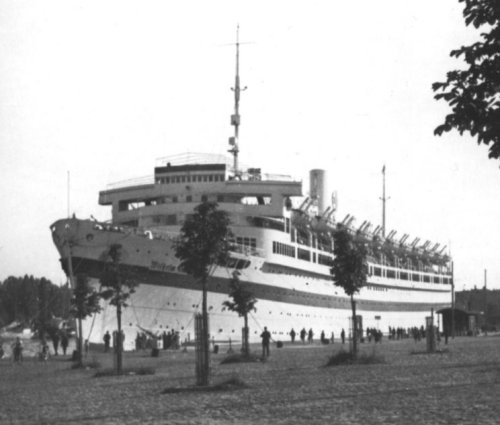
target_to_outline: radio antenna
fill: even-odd
[[[231,89],[234,93],[234,113],[231,117],[231,125],[234,126],[234,136],[229,138],[229,144],[231,148],[228,152],[232,153],[233,157],[234,174],[237,178],[240,174],[238,163],[239,145],[239,135],[240,117],[239,110],[240,92],[247,89],[246,85],[243,89],[240,88],[239,65],[239,25],[237,26],[236,43],[236,65],[235,86]]]

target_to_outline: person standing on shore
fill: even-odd
[[[22,356],[23,346],[21,341],[19,337],[17,337],[16,340],[13,345],[14,362],[22,362]]]
[[[111,337],[108,330],[106,332],[103,338],[104,342],[104,352],[108,352],[110,347],[110,343]]]
[[[59,335],[57,331],[55,332],[54,332],[52,336],[52,340],[54,351],[54,355],[57,356],[58,354],[59,341],[60,341]]]
[[[264,327],[264,330],[261,335],[262,341],[262,355],[263,359],[267,358],[270,354],[270,350],[269,348],[271,336],[270,332],[267,329],[267,327]]]
[[[300,333],[300,337],[303,344],[305,343],[305,338],[307,331],[303,328]]]
[[[292,328],[290,332],[291,340],[292,344],[294,343],[296,334],[293,328]]]
[[[346,343],[345,342],[345,332],[343,328],[341,332],[341,336],[342,344]]]
[[[66,333],[67,332],[62,332],[61,337],[61,346],[63,351],[63,355],[66,355],[66,353],[68,346],[69,342],[68,337]]]

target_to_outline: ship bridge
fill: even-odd
[[[190,214],[196,204],[207,201],[217,202],[221,208],[229,213],[256,216],[282,217],[284,208],[292,197],[302,196],[302,182],[294,179],[289,176],[264,174],[258,168],[249,168],[244,172],[233,174],[231,166],[226,163],[179,163],[167,161],[167,163],[155,167],[153,179],[148,182],[144,180],[129,181],[114,185],[99,194],[99,204],[104,205],[112,205],[113,222],[134,225],[138,225],[141,220],[149,216],[153,218],[149,224],[179,224],[183,215]]]

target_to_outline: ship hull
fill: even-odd
[[[120,243],[124,249],[123,270],[139,284],[123,312],[122,320],[126,349],[134,349],[136,334],[145,330],[157,334],[173,331],[179,332],[181,342],[194,340],[194,315],[201,310],[201,285],[194,278],[179,271],[172,239],[152,240],[139,234],[111,226],[107,228],[85,220],[68,219],[56,222],[52,227],[54,241],[61,255],[62,268],[69,274],[69,261],[74,275],[86,275],[97,289],[103,268],[102,254],[112,243]],[[350,329],[351,306],[350,299],[327,277],[304,278],[304,276],[263,273],[263,259],[250,258],[252,266],[241,271],[241,282],[257,297],[256,311],[249,316],[250,338],[252,342],[260,341],[260,335],[264,326],[270,330],[274,340],[288,340],[290,330],[312,329],[317,339],[322,331],[329,338],[333,335],[338,337],[343,328],[348,334]],[[363,328],[376,328],[387,334],[389,326],[405,328],[425,326],[425,318],[434,310],[449,306],[451,302],[451,289],[449,285],[407,286],[388,285],[374,277],[356,297],[357,313],[361,318]],[[222,306],[227,299],[232,270],[218,267],[208,282],[208,307],[211,339],[218,342],[231,340],[237,343],[241,340],[243,320]],[[101,342],[105,332],[116,330],[116,312],[114,307],[104,302],[102,312],[84,321],[84,338],[92,342]]]

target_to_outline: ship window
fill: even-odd
[[[297,234],[297,242],[302,245],[309,246],[310,246],[310,243],[309,236],[307,233],[298,231]]]
[[[203,181],[206,182],[207,182],[208,178],[208,176],[206,175],[203,176]]]
[[[298,258],[305,261],[310,261],[311,259],[310,251],[304,249],[298,248],[297,254],[297,258]]]
[[[192,202],[192,195],[187,195],[186,198],[186,202]]]
[[[400,275],[400,279],[403,280],[408,280],[408,273],[406,272],[401,272]]]
[[[396,275],[395,271],[393,270],[389,270],[388,268],[387,273],[387,278],[394,279],[395,279]]]
[[[217,202],[224,202],[224,196],[222,195],[218,195],[217,198]]]
[[[170,183],[170,178],[168,177],[167,176],[164,180],[164,181],[166,184]]]
[[[380,277],[382,276],[382,271],[380,267],[374,267],[374,275]]]
[[[186,179],[185,176],[182,176],[181,178],[181,182],[184,183]]]
[[[186,182],[189,182],[187,183],[191,182],[191,177],[189,176],[186,177]]]
[[[434,283],[439,284],[440,282],[440,280],[439,276],[434,276],[434,280],[433,278]]]
[[[201,202],[207,202],[208,198],[207,195],[202,195],[201,198]]]
[[[241,260],[241,259],[237,261],[235,268],[237,269],[241,269],[248,268],[250,264],[250,261],[246,260]]]
[[[332,266],[333,264],[333,259],[330,257],[322,254],[318,254],[318,263],[324,265],[328,266]]]
[[[209,175],[209,182],[212,182],[213,180],[213,175]]]
[[[273,241],[273,253],[274,253],[291,257],[295,257],[295,247],[285,244],[279,242]]]
[[[414,281],[419,282],[420,280],[420,275],[416,273],[413,273],[412,276],[412,281]]]
[[[177,224],[177,216],[175,214],[171,214],[166,216],[166,224],[169,225],[173,225]]]
[[[424,282],[429,283],[430,283],[430,276],[426,275],[424,275]]]
[[[179,202],[178,201],[178,197],[177,196],[173,196],[172,198],[172,202],[175,203]]]

